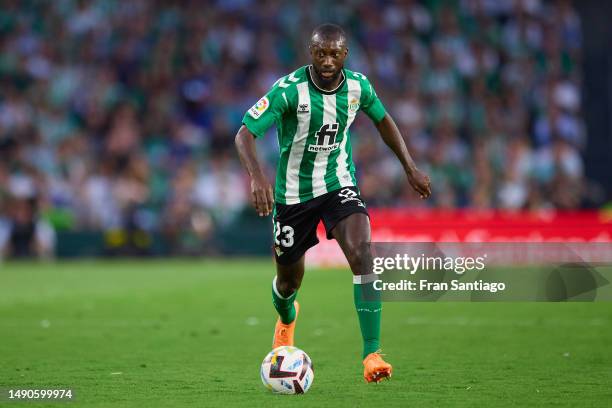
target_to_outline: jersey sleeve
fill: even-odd
[[[278,87],[274,87],[245,113],[242,122],[255,137],[262,137],[272,125],[279,122],[281,118],[288,108],[288,103],[286,98]]]
[[[361,108],[366,114],[374,123],[378,123],[385,117],[386,111],[382,103],[378,97],[374,89],[369,80],[365,79],[362,83],[362,97]]]

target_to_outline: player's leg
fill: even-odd
[[[374,276],[372,269],[372,256],[370,244],[371,231],[368,213],[363,202],[355,188],[350,187],[331,194],[322,216],[327,232],[328,239],[335,238],[349,263],[353,276],[354,301],[358,317],[363,341],[364,375],[366,381],[378,381],[383,378],[390,377],[392,369],[390,365],[383,361],[379,353],[382,303],[380,296],[380,292],[373,290],[372,284]]]
[[[297,317],[299,310],[299,305],[296,299],[298,290],[304,275],[304,255],[297,261],[290,264],[284,264],[276,263],[277,273],[272,285],[272,296],[274,306],[279,316],[275,328],[273,343],[273,348],[281,346],[289,346],[294,345],[294,336]]]
[[[304,255],[299,260],[291,264],[286,265],[277,263],[276,266],[277,272],[273,282],[273,290],[272,292],[274,305],[279,315],[281,321],[285,324],[293,322],[296,313],[294,303],[297,293],[302,281],[304,273]]]
[[[372,257],[370,249],[370,223],[367,215],[360,213],[350,215],[338,222],[331,232],[339,244],[347,259],[353,275],[353,284],[355,305],[359,319],[363,340],[363,358],[380,349],[381,303],[380,296],[373,291],[367,292],[370,287],[372,272]]]
[[[371,284],[373,275],[372,268],[372,256],[370,246],[370,225],[368,216],[361,213],[356,213],[350,215],[338,222],[331,232],[333,236],[338,242],[346,257],[353,273],[354,302],[358,316],[363,341],[364,377],[367,382],[377,382],[392,375],[392,366],[385,362],[380,355],[380,340],[382,304],[379,291],[374,291]]]
[[[274,306],[279,316],[275,329],[273,347],[293,345],[296,319],[299,311],[299,304],[295,300],[304,275],[304,253],[311,247],[317,244],[316,230],[318,219],[314,203],[289,205],[276,204],[274,214],[274,251],[277,272],[272,285],[272,297]]]

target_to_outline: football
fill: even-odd
[[[262,363],[260,373],[263,384],[271,391],[275,393],[286,394],[302,394],[308,391],[312,384],[314,379],[314,375],[313,366],[310,358],[305,352],[298,348],[290,346],[281,346],[273,350],[267,354]]]

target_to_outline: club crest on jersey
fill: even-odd
[[[298,106],[297,113],[308,113],[309,111],[309,104],[305,103],[303,104],[299,104]]]
[[[248,111],[251,116],[255,119],[257,119],[267,110],[269,106],[269,102],[268,97],[264,96],[252,107]]]
[[[357,112],[359,108],[360,104],[358,99],[353,97],[349,102],[348,107],[348,109],[352,112]]]

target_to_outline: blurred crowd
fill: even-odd
[[[281,76],[308,62],[307,42],[313,27],[328,20],[342,25],[349,35],[349,68],[366,74],[399,126],[418,165],[432,176],[433,199],[422,203],[407,185],[398,163],[364,116],[352,128],[354,154],[362,193],[369,206],[412,206],[529,209],[582,207],[584,198],[584,166],[582,152],[586,142],[580,99],[581,31],[579,17],[568,0],[345,1],[165,0],[59,0],[53,1],[3,0],[0,17],[0,244],[12,240],[19,227],[38,237],[44,249],[53,239],[42,221],[60,230],[159,231],[181,249],[210,238],[216,226],[230,225],[249,205],[248,182],[232,146],[244,112]],[[257,147],[273,178],[278,146],[273,131]],[[146,235],[109,234],[109,240],[132,240],[136,248],[146,240]]]

